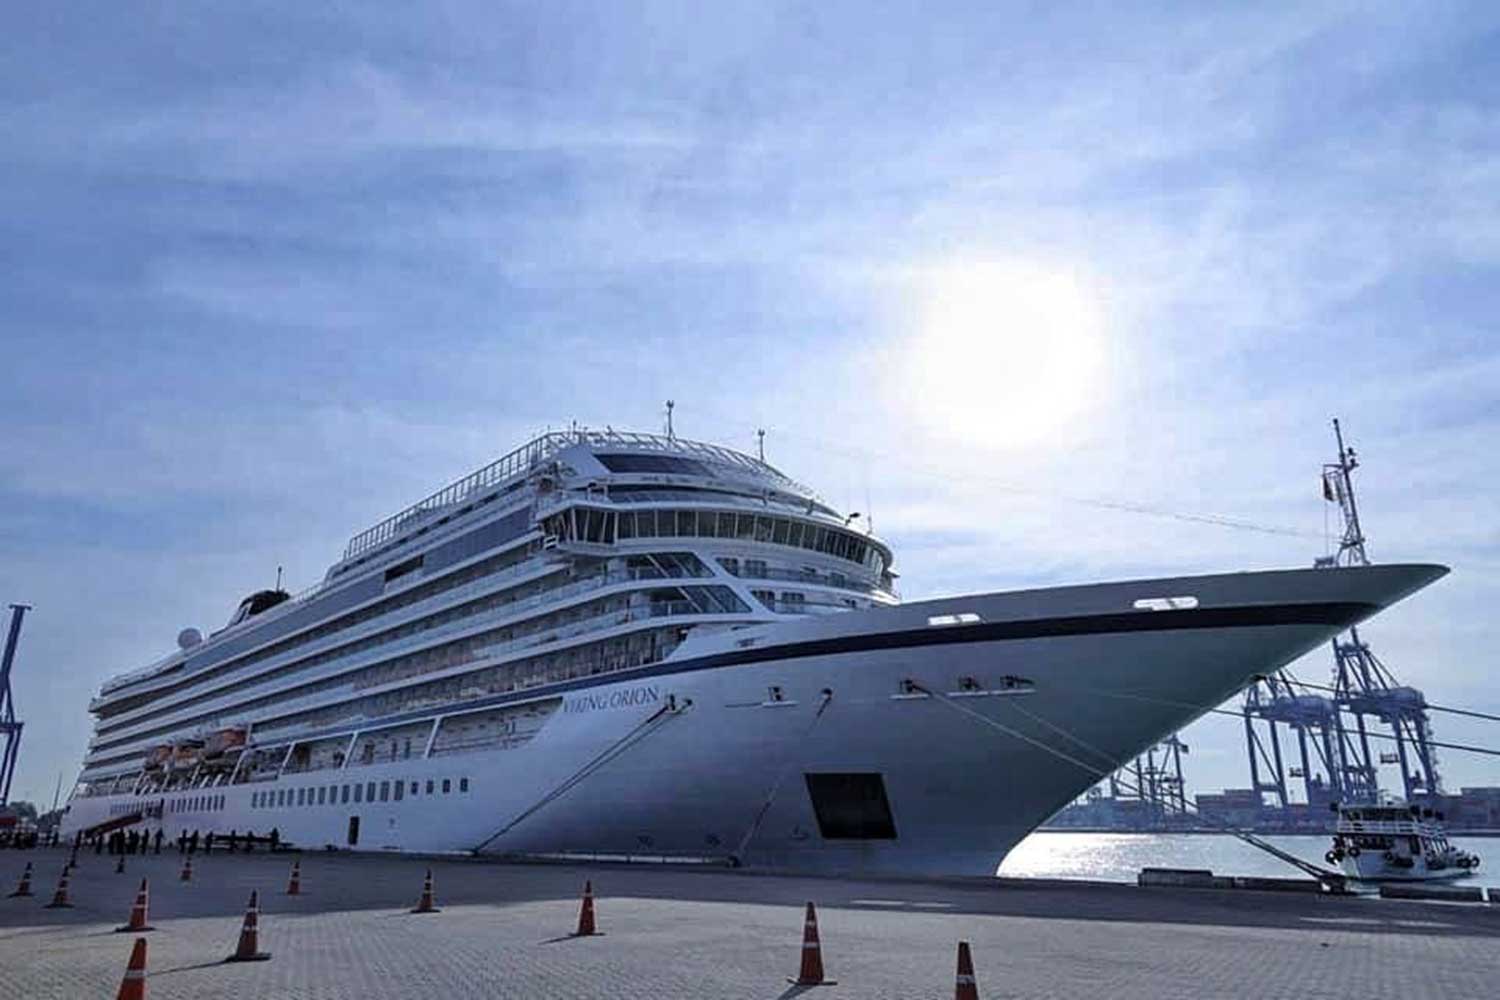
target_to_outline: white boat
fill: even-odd
[[[1339,864],[1346,875],[1361,881],[1378,882],[1450,880],[1471,875],[1480,864],[1479,856],[1450,845],[1440,818],[1430,809],[1402,803],[1378,805],[1337,804],[1338,820],[1332,846],[1324,858],[1331,864]]]
[[[658,435],[581,431],[545,435],[354,537],[318,587],[295,597],[263,591],[241,602],[230,625],[205,640],[188,628],[169,657],[107,682],[92,703],[96,727],[62,827],[69,833],[138,812],[152,831],[278,831],[287,842],[344,849],[689,858],[824,871],[992,874],[1006,853],[1040,822],[1111,770],[1247,685],[1446,573],[1439,565],[1395,565],[1160,578],[898,602],[890,547],[762,460],[721,447]],[[149,768],[161,745],[232,727],[245,733],[231,767]]]

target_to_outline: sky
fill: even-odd
[[[1317,484],[1337,415],[1364,463],[1356,476],[1373,559],[1443,561],[1454,573],[1363,630],[1384,661],[1434,702],[1500,713],[1493,663],[1500,598],[1500,73],[1500,11],[1487,4],[1241,4],[761,3],[61,4],[9,11],[0,78],[0,601],[31,603],[13,681],[25,733],[13,796],[49,804],[60,774],[65,796],[88,740],[87,700],[105,678],[168,653],[181,627],[220,628],[242,596],[284,575],[293,592],[316,583],[351,535],[552,426],[659,430],[670,398],[678,434],[750,450],[764,428],[768,459],[845,510],[859,510],[895,549],[904,599],[1115,578],[1307,565],[1326,550],[1331,521]],[[1188,786],[1197,791],[1248,783],[1237,721],[1218,718],[1189,728]],[[1444,752],[1447,785],[1500,785],[1500,760]],[[1437,715],[1438,738],[1497,746],[1500,724]],[[1331,657],[1319,651],[1294,670],[1326,683]]]

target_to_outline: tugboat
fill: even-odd
[[[1441,822],[1442,816],[1427,808],[1399,803],[1384,805],[1348,805],[1335,803],[1331,806],[1339,815],[1332,847],[1324,857],[1330,865],[1338,864],[1350,879],[1375,882],[1452,880],[1472,874],[1481,862],[1479,856],[1452,846],[1448,841]]]

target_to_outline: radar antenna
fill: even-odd
[[[1325,500],[1339,504],[1343,522],[1343,528],[1337,553],[1317,560],[1315,565],[1326,568],[1370,564],[1365,547],[1365,538],[1361,528],[1351,474],[1359,465],[1355,450],[1344,445],[1339,419],[1334,418],[1332,422],[1338,448],[1338,459],[1336,463],[1328,463],[1323,466],[1322,485]]]

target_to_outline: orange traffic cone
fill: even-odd
[[[45,908],[71,908],[73,904],[69,901],[69,879],[66,867],[61,874],[52,900]]]
[[[149,892],[147,879],[143,878],[133,905],[126,925],[116,928],[116,932],[144,932],[154,930],[152,926],[148,925]]]
[[[577,929],[573,936],[591,936],[597,934],[591,881],[586,881],[582,899]]]
[[[294,896],[301,894],[300,883],[300,860],[294,862],[292,867],[288,885],[285,894]]]
[[[251,891],[236,951],[226,958],[226,962],[263,961],[271,958],[271,954],[258,951],[258,920],[259,912],[257,891]]]
[[[434,905],[433,882],[432,874],[430,868],[425,871],[426,873],[422,894],[417,907],[409,911],[414,914],[436,913],[441,911]]]
[[[31,888],[32,866],[32,862],[27,862],[24,870],[20,878],[18,887],[13,893],[9,894],[12,897],[28,897],[33,895]]]
[[[118,857],[117,864],[115,868],[115,874],[121,874],[125,872],[125,856],[122,852]]]
[[[813,903],[808,901],[806,908],[801,963],[798,977],[787,981],[799,986],[834,985],[836,981],[825,979],[815,911]]]
[[[191,882],[193,875],[192,860],[189,856],[185,861],[180,873],[180,881],[185,882]]]
[[[955,1000],[979,1000],[969,943],[961,940],[958,944],[956,983],[954,995]]]
[[[139,937],[135,942],[117,996],[117,1000],[146,1000],[146,970],[147,940]]]

